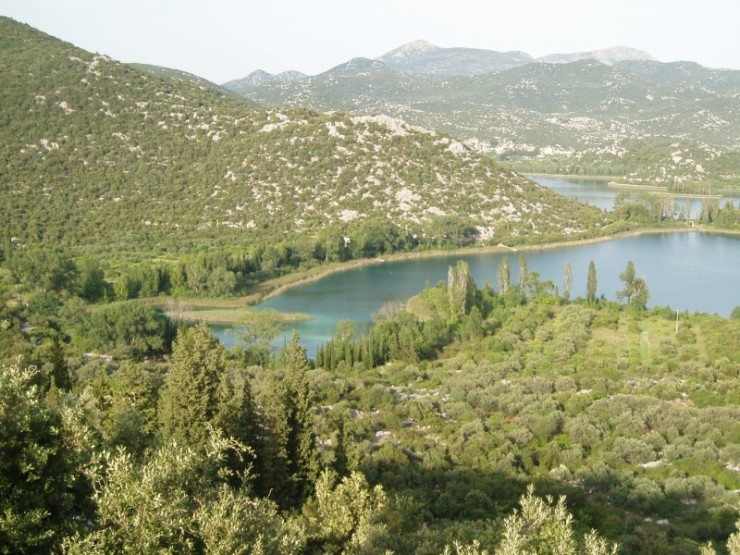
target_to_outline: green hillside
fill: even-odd
[[[413,129],[399,121],[318,113],[301,108],[257,110],[198,80],[159,76],[83,51],[5,18],[0,21],[0,69],[5,77],[2,91],[0,214],[3,230],[19,243],[52,242],[68,245],[116,244],[119,249],[142,243],[188,244],[193,241],[225,242],[265,238],[274,240],[331,229],[348,233],[374,221],[432,244],[453,228],[468,229],[466,235],[480,240],[581,234],[603,220],[598,212],[563,199],[507,171],[442,133]]]

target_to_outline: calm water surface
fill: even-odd
[[[564,196],[577,200],[582,203],[597,207],[606,211],[613,209],[616,196],[625,190],[613,187],[609,187],[606,180],[582,178],[567,178],[551,176],[540,176],[530,175],[530,179],[545,187],[549,188]],[[702,200],[698,199],[691,199],[676,197],[673,202],[677,211],[681,208],[688,208],[690,217],[695,217],[701,212]],[[726,198],[716,200],[722,207],[728,200],[732,200],[736,206],[740,207],[740,198]]]
[[[570,260],[573,270],[572,297],[585,296],[587,271],[590,259],[595,262],[598,282],[597,295],[613,300],[622,285],[618,278],[630,259],[635,263],[637,274],[645,279],[650,290],[649,306],[670,306],[675,309],[716,313],[728,316],[734,307],[740,305],[740,238],[691,232],[632,237],[577,247],[526,252],[528,270],[539,272],[542,279],[550,279],[562,290],[565,263]],[[272,308],[282,312],[299,312],[311,315],[311,321],[292,323],[275,345],[282,346],[294,328],[299,332],[310,357],[315,351],[316,346],[332,336],[339,320],[353,320],[358,328],[370,325],[372,314],[377,313],[384,304],[391,301],[403,301],[420,291],[427,284],[433,285],[447,278],[447,268],[460,260],[468,261],[473,276],[479,286],[490,280],[496,287],[496,270],[504,256],[509,256],[512,282],[518,282],[519,252],[510,253],[455,255],[415,260],[389,262],[334,274],[315,282],[294,288],[261,304],[258,308]],[[214,330],[227,347],[236,343],[235,335],[223,326],[213,326]]]

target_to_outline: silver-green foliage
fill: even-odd
[[[534,495],[534,487],[530,486],[527,493],[520,498],[520,509],[505,519],[502,539],[492,552],[482,548],[479,542],[468,545],[457,543],[445,549],[445,555],[616,555],[619,547],[610,544],[592,531],[579,541],[572,528],[573,518],[565,504],[565,497],[560,497],[556,503],[549,496],[543,499]]]
[[[274,504],[267,500],[253,498],[244,490],[232,490],[223,481],[229,477],[224,465],[229,451],[245,452],[244,446],[225,438],[214,430],[206,451],[197,451],[171,442],[163,446],[141,464],[123,450],[104,453],[91,472],[95,489],[93,499],[97,507],[96,527],[88,534],[78,534],[66,539],[63,547],[66,554],[139,553],[257,553],[273,555],[287,555],[301,552],[303,545],[303,533],[300,527],[288,524],[278,513]]]

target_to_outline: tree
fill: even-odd
[[[619,275],[620,280],[624,282],[625,287],[616,293],[619,300],[626,299],[627,304],[643,311],[646,307],[649,296],[649,291],[646,283],[644,279],[636,276],[634,263],[630,260],[627,264],[625,271]]]
[[[209,273],[206,267],[199,262],[195,262],[186,267],[187,283],[190,288],[195,294],[199,294],[206,286],[209,278]]]
[[[633,283],[634,295],[632,299],[631,305],[639,310],[645,310],[647,306],[647,302],[649,298],[649,289],[644,279],[637,277]]]
[[[204,322],[197,326],[180,332],[174,344],[165,386],[161,394],[159,414],[164,436],[190,446],[200,448],[206,445],[209,433],[207,425],[218,412],[218,390],[226,363],[226,352]]]
[[[114,296],[117,301],[125,301],[134,297],[134,292],[135,286],[131,278],[128,273],[121,273],[113,285]]]
[[[210,292],[214,295],[222,296],[232,294],[237,284],[236,277],[234,273],[222,267],[218,267],[211,272],[209,278],[208,285]]]
[[[519,285],[520,294],[524,294],[525,290],[525,285],[527,284],[528,270],[526,258],[525,254],[521,254],[519,258],[519,268],[520,272]]]
[[[78,261],[79,275],[79,293],[81,297],[90,302],[96,302],[104,297],[108,286],[104,278],[104,271],[95,260],[87,256]]]
[[[549,496],[544,499],[534,496],[534,486],[529,486],[527,493],[520,498],[520,509],[505,519],[504,523],[503,538],[494,551],[495,555],[617,555],[618,545],[611,545],[591,530],[579,543],[573,530],[573,518],[565,506],[565,497],[560,497],[556,503]],[[446,555],[494,555],[480,548],[478,541],[470,545],[464,545],[457,543],[444,549]]]
[[[450,266],[448,269],[448,283],[447,287],[451,311],[451,317],[456,320],[466,314],[469,310],[472,304],[475,292],[475,286],[470,271],[468,263],[464,261],[458,261],[455,267]]]
[[[97,310],[92,313],[89,324],[89,329],[85,330],[86,338],[92,348],[101,351],[109,351],[116,350],[125,356],[139,357],[151,352],[160,351],[164,346],[164,332],[162,324],[158,319],[152,307],[137,301],[132,300],[115,303]]]
[[[282,372],[277,372],[272,375],[268,399],[264,407],[267,418],[270,437],[268,441],[268,455],[269,474],[262,473],[264,491],[273,490],[275,499],[282,508],[300,507],[310,494],[318,474],[318,456],[316,447],[310,391],[306,373],[308,366],[305,350],[300,343],[300,337],[294,331],[290,343],[282,356]]]
[[[204,450],[196,450],[174,443],[166,443],[141,464],[125,451],[104,454],[105,472],[92,468],[95,487],[94,499],[98,510],[96,526],[86,528],[87,535],[76,535],[65,540],[64,551],[70,555],[102,555],[106,553],[261,553],[267,555],[291,555],[303,552],[304,539],[302,530],[287,525],[277,512],[273,502],[251,498],[243,489],[232,490],[224,482],[224,461],[228,460],[230,452],[244,454],[247,450],[245,446],[229,440],[213,429],[211,436]]]
[[[126,361],[108,378],[105,405],[101,425],[104,437],[108,446],[124,446],[130,454],[139,455],[147,448],[153,445],[157,429],[156,413],[158,390],[156,378],[142,364]]]
[[[569,299],[571,294],[573,277],[572,272],[572,265],[570,261],[566,261],[564,268],[564,277],[563,296],[567,303]]]
[[[261,311],[255,311],[250,313],[248,320],[241,323],[244,330],[240,337],[246,345],[246,353],[247,363],[256,364],[265,366],[269,360],[272,347],[270,342],[280,333],[280,322],[276,311],[269,309]]]
[[[596,300],[597,282],[596,269],[594,261],[590,261],[588,266],[587,285],[587,299],[588,303],[593,304]]]
[[[12,260],[11,270],[16,280],[27,286],[32,286],[45,292],[49,291],[58,293],[64,290],[72,290],[77,283],[78,269],[74,262],[64,254],[57,251],[36,249],[20,254],[15,255]]]
[[[736,525],[737,530],[728,538],[727,545],[727,552],[731,555],[740,555],[740,521],[738,521]],[[711,545],[708,543],[701,547],[700,555],[717,555],[717,553]]]
[[[617,296],[618,300],[622,300],[626,298],[626,302],[629,306],[632,296],[634,295],[635,267],[633,262],[629,259],[625,271],[619,275],[619,279],[624,282],[625,286],[624,288],[617,292]]]
[[[0,552],[12,553],[52,552],[63,530],[69,530],[76,515],[80,515],[79,502],[75,495],[75,483],[81,478],[78,469],[80,453],[61,412],[47,405],[39,388],[34,384],[38,379],[36,369],[1,365],[0,370],[0,491]]]
[[[370,487],[362,473],[354,472],[343,478],[337,485],[335,475],[325,470],[317,480],[315,496],[304,506],[303,515],[306,522],[309,539],[309,553],[370,553],[383,551],[377,543],[383,540],[387,533],[385,525],[380,521],[388,503],[387,497],[381,486]]]
[[[504,295],[507,291],[510,283],[510,268],[509,261],[508,257],[503,257],[498,267],[497,274],[497,278],[500,292]]]

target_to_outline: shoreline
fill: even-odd
[[[682,199],[699,199],[720,200],[726,198],[719,194],[684,193],[669,191],[667,186],[648,185],[632,184],[609,181],[606,186],[618,189],[630,189],[639,190],[652,193],[660,194],[669,198]]]
[[[730,189],[722,190],[718,193],[712,194],[688,193],[672,192],[668,190],[668,186],[625,183],[620,181],[625,176],[605,175],[558,174],[537,172],[518,172],[522,175],[528,178],[535,177],[543,177],[567,179],[579,179],[593,181],[606,181],[608,187],[619,189],[628,189],[641,190],[654,193],[662,193],[671,198],[686,199],[695,199],[720,200],[733,198],[737,195],[737,191]]]
[[[315,282],[334,274],[390,262],[419,259],[497,253],[521,253],[578,247],[644,235],[651,235],[675,233],[702,233],[740,237],[740,230],[718,230],[701,227],[684,227],[656,228],[652,227],[632,230],[605,236],[540,244],[532,244],[517,246],[495,245],[449,249],[436,249],[427,251],[394,253],[378,258],[364,259],[333,263],[327,267],[318,266],[307,270],[296,272],[268,280],[255,286],[256,290],[242,296],[229,299],[210,300],[219,305],[218,309],[226,311],[233,310],[240,310],[257,305],[290,289]],[[179,302],[205,305],[209,304],[209,299],[197,298],[180,298]],[[210,323],[237,323],[230,321],[205,319]],[[286,314],[287,318],[297,315],[300,320],[303,315]],[[158,301],[164,305],[165,299],[159,297]]]
[[[513,246],[498,245],[471,247],[463,247],[449,250],[439,249],[427,251],[392,253],[381,258],[365,259],[340,263],[334,268],[326,268],[315,275],[300,277],[303,272],[295,272],[296,279],[272,288],[269,280],[261,284],[267,291],[254,305],[281,294],[289,289],[314,282],[337,273],[374,265],[405,260],[467,255],[507,252],[511,253],[541,251],[565,248],[572,248],[616,240],[629,237],[671,233],[688,233],[692,232],[734,236],[740,237],[740,231],[730,230],[716,230],[696,227],[648,228],[637,229],[606,236],[550,243]]]
[[[569,174],[557,174],[534,172],[518,172],[527,177],[545,177],[569,179],[578,179],[600,181],[611,181],[624,178],[624,176],[606,175],[591,175]]]

